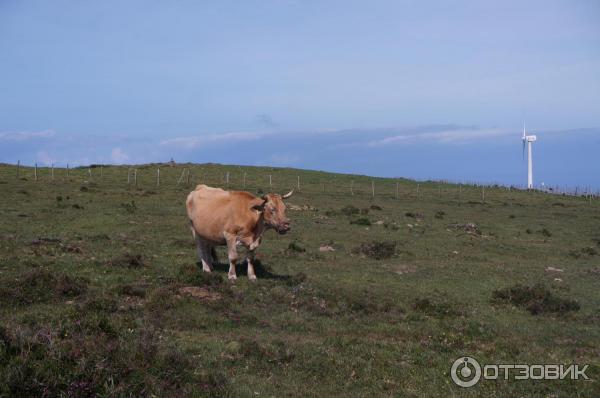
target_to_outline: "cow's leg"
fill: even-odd
[[[255,251],[253,250],[248,250],[247,255],[247,274],[249,279],[255,281],[256,277],[253,263],[254,261]]]
[[[237,280],[236,269],[236,264],[238,257],[236,245],[237,243],[237,238],[235,235],[226,233],[225,236],[226,241],[228,250],[228,257],[230,265],[228,276],[229,280]]]
[[[219,264],[219,261],[217,252],[215,246],[210,246],[211,256],[213,265],[214,264]]]
[[[196,234],[194,234],[195,239],[197,248],[198,259],[202,262],[203,272],[209,272],[213,271],[211,259],[211,251],[209,245]]]

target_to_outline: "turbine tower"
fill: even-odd
[[[536,135],[526,135],[525,123],[524,123],[522,140],[523,146],[522,145],[523,151],[523,158],[525,155],[525,146],[527,143],[528,151],[528,170],[527,189],[533,189],[533,178],[532,143],[537,140]]]

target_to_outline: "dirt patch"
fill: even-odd
[[[371,241],[373,242],[363,243],[351,251],[355,254],[360,254],[360,255],[378,260],[386,259],[391,257],[395,254],[396,242],[387,242]]]
[[[145,260],[141,254],[126,253],[111,259],[105,264],[112,267],[137,268],[141,268],[147,266]]]
[[[319,248],[319,252],[331,252],[335,251],[335,248],[330,245],[321,245]]]
[[[464,224],[452,224],[448,226],[448,227],[453,229],[457,231],[461,231],[471,235],[476,235],[481,237],[482,233],[479,227],[479,226],[474,223],[466,223]]]
[[[396,267],[393,272],[397,274],[402,275],[408,274],[416,272],[416,267],[407,265],[402,265],[397,267]]]
[[[449,302],[439,299],[423,298],[417,298],[412,306],[415,311],[423,313],[427,315],[435,317],[440,318],[451,316],[457,316],[462,315],[462,312],[458,310],[455,306]]]
[[[574,300],[557,297],[549,290],[541,284],[537,284],[533,286],[518,285],[496,290],[492,294],[492,298],[493,302],[507,304],[511,304],[525,309],[533,315],[545,313],[559,313],[563,314],[570,311],[578,311],[580,307],[579,303]]]
[[[319,210],[315,207],[308,205],[301,205],[289,204],[286,206],[288,210],[295,211],[317,211]]]
[[[192,286],[188,286],[186,287],[182,287],[178,289],[179,294],[186,296],[192,297],[200,300],[211,301],[215,301],[220,300],[222,296],[219,293],[211,291],[204,287]]]

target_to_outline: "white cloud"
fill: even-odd
[[[507,129],[493,128],[458,128],[432,132],[398,134],[375,140],[370,141],[366,144],[372,147],[377,146],[381,146],[398,143],[422,141],[431,141],[439,143],[449,143],[464,142],[478,139],[482,139],[500,136],[504,135],[513,134],[518,137],[519,132]]]
[[[46,165],[51,165],[55,163],[56,162],[53,156],[49,155],[46,151],[42,150],[42,151],[37,152],[36,157],[37,161]]]
[[[116,147],[112,149],[110,157],[112,162],[119,164],[123,164],[129,160],[129,156],[119,147]]]
[[[39,138],[47,138],[51,137],[55,135],[55,130],[43,130],[41,131],[29,131],[9,132],[11,131],[0,132],[0,140],[11,141],[24,141]]]
[[[205,144],[221,142],[235,142],[257,140],[268,134],[266,133],[238,132],[230,132],[230,133],[206,135],[207,136],[189,137],[178,137],[161,141],[160,145],[180,147],[187,149],[192,149],[197,148]]]

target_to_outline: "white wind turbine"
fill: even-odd
[[[537,139],[536,135],[526,135],[525,124],[524,122],[522,141],[523,145],[522,144],[523,152],[523,159],[525,155],[525,148],[526,142],[528,147],[528,176],[527,189],[533,189],[533,177],[532,154],[532,142],[536,141]]]

